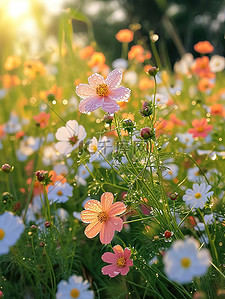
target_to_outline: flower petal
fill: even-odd
[[[88,80],[89,84],[94,88],[95,88],[99,85],[101,84],[105,84],[105,80],[104,77],[99,74],[95,73],[89,77]]]
[[[60,153],[64,155],[66,155],[72,152],[73,148],[72,145],[71,145],[67,142],[61,141],[55,144],[55,149]]]
[[[85,210],[81,212],[81,218],[84,223],[89,223],[94,221],[98,219],[97,218],[98,212],[94,212],[89,210]]]
[[[102,206],[100,202],[96,200],[89,200],[85,203],[84,208],[87,210],[95,212],[99,212],[98,213],[102,211]]]
[[[117,101],[128,101],[130,97],[131,91],[130,89],[126,88],[121,86],[121,87],[116,88],[111,90],[110,91],[109,97],[110,97]]]
[[[55,136],[57,140],[62,141],[68,141],[68,140],[71,136],[71,134],[69,130],[68,131],[66,127],[61,127],[59,128],[58,128],[56,133]]]
[[[103,223],[102,230],[101,228],[100,235],[100,240],[102,244],[108,244],[112,241],[115,231],[115,230],[112,225],[110,221],[108,220],[107,222]]]
[[[102,108],[104,111],[110,113],[108,114],[113,114],[120,109],[120,107],[116,102],[114,99],[109,96],[103,98],[104,100],[104,102],[102,104]]]
[[[106,192],[102,194],[101,197],[102,210],[108,212],[112,205],[114,198],[113,194],[110,192]]]
[[[123,256],[124,255],[124,251],[122,247],[119,245],[117,245],[113,247],[113,249],[114,253],[118,256],[116,257],[120,256]]]
[[[102,268],[102,274],[107,275],[109,275],[111,278],[116,276],[121,272],[116,271],[117,269],[118,268],[114,265],[108,265]]]
[[[91,223],[86,227],[86,228],[84,232],[85,234],[88,238],[92,238],[96,236],[102,229],[103,225],[103,223],[98,222],[100,221],[95,221]]]
[[[94,87],[87,84],[79,84],[76,88],[76,94],[80,97],[85,99],[86,98],[93,95],[96,95],[96,89]]]
[[[127,261],[130,257],[131,255],[131,250],[127,248],[125,248],[124,251],[124,257]]]
[[[129,267],[133,266],[133,261],[134,260],[130,259],[126,261],[126,266]]]
[[[118,87],[121,83],[122,79],[122,72],[120,70],[116,69],[114,70],[108,74],[107,78],[106,79],[106,84],[107,84],[109,88],[114,88]]]
[[[79,110],[82,114],[83,113],[91,112],[97,109],[102,106],[104,98],[103,97],[101,98],[95,95],[87,98],[80,102],[79,106]]]
[[[110,252],[107,252],[103,254],[101,258],[104,262],[109,263],[116,263],[117,259],[116,255],[115,254]]]
[[[123,222],[121,218],[117,217],[110,217],[108,221],[107,222],[107,223],[110,222],[112,227],[113,227],[113,229],[120,232],[122,230],[123,226]]]
[[[110,209],[108,214],[109,216],[110,217],[122,214],[123,213],[126,211],[126,205],[122,202],[116,202],[114,203],[113,203]]]
[[[127,274],[129,271],[130,270],[129,267],[125,266],[121,268],[121,275],[127,275]]]

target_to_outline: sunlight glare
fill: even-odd
[[[29,1],[27,0],[10,0],[8,4],[8,12],[11,17],[15,18],[19,17],[23,15],[29,11]]]

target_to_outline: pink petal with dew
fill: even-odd
[[[116,255],[115,254],[110,252],[107,252],[103,254],[101,258],[104,262],[109,263],[116,263],[117,259]]]
[[[105,98],[101,98],[97,96],[91,96],[87,98],[80,102],[79,106],[79,110],[82,114],[83,113],[91,112],[97,109],[102,106],[103,100]]]
[[[106,84],[107,84],[109,88],[114,88],[118,87],[121,83],[122,79],[122,72],[120,70],[116,69],[114,70],[108,74],[107,78],[106,79]]]
[[[127,275],[127,274],[129,271],[130,270],[129,267],[125,266],[119,269],[121,269],[120,272],[121,270],[121,275]]]
[[[108,265],[102,268],[102,274],[107,275],[108,275],[112,278],[118,275],[120,272],[117,271],[118,268],[114,265]]]
[[[108,114],[113,114],[120,109],[120,106],[116,103],[117,102],[108,96],[104,98],[104,101],[102,105],[102,109],[106,112],[110,113]]]
[[[96,221],[93,222],[89,224],[86,228],[84,232],[87,237],[89,238],[93,238],[94,237],[102,230],[103,224],[96,220]]]
[[[108,214],[109,216],[110,217],[111,217],[122,214],[123,213],[126,211],[126,207],[124,203],[122,202],[116,202],[114,203],[113,203],[110,209]]]
[[[96,95],[96,89],[92,86],[85,84],[79,84],[76,88],[76,94],[80,97],[85,99],[86,98],[93,95]]]
[[[131,254],[131,250],[130,250],[127,248],[125,248],[124,251],[124,257],[127,261],[129,259]]]
[[[72,152],[73,148],[72,145],[71,145],[67,142],[61,141],[63,142],[59,142],[55,144],[55,149],[60,153],[64,155],[66,155]]]
[[[100,235],[100,240],[102,244],[108,244],[112,241],[115,231],[114,227],[112,225],[109,221],[109,219],[107,222],[103,223],[102,230],[101,228]]]
[[[126,266],[129,267],[133,266],[133,261],[134,260],[130,259],[126,261]]]
[[[89,210],[85,210],[81,212],[81,220],[85,223],[89,223],[97,220],[97,218],[98,212],[94,212]]]
[[[107,222],[107,223],[109,222],[113,228],[115,230],[120,232],[122,230],[123,226],[123,222],[121,218],[117,217],[110,217]]]
[[[100,212],[102,211],[102,207],[101,203],[97,200],[89,200],[85,203],[84,208],[87,210],[99,213]]]
[[[111,89],[110,92],[109,96],[115,100],[118,101],[128,101],[130,97],[131,91],[131,90],[127,88],[120,86],[122,87],[114,88],[116,89]]]
[[[104,77],[99,74],[95,73],[89,77],[88,80],[89,84],[93,87],[95,88],[99,85],[101,84],[105,84],[106,83]]]
[[[106,192],[102,194],[101,198],[102,210],[108,212],[113,202],[114,198],[113,194],[110,192]]]

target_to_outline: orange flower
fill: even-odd
[[[80,51],[80,58],[83,60],[85,60],[91,57],[94,53],[94,48],[92,46],[88,46],[86,47]]]
[[[101,202],[94,200],[90,200],[84,205],[85,210],[81,212],[81,218],[84,223],[90,223],[85,230],[85,234],[88,238],[92,238],[96,236],[100,231],[100,240],[102,244],[107,244],[111,242],[113,238],[115,231],[121,231],[123,226],[123,222],[121,218],[117,217],[116,216],[121,214],[125,212],[126,208],[125,204],[121,202],[117,202],[113,203],[114,198],[113,194],[109,192],[104,192],[101,197]]]
[[[0,139],[2,139],[5,135],[5,124],[1,124],[0,127]]]
[[[8,71],[10,71],[18,67],[21,63],[21,58],[16,56],[8,56],[4,64],[4,68]]]
[[[91,57],[90,61],[88,62],[88,66],[92,68],[96,66],[100,66],[105,64],[105,59],[106,61],[104,54],[100,52],[95,52]]]
[[[175,115],[174,113],[170,115],[170,121],[173,122],[174,126],[175,125],[183,126],[184,124],[181,120],[176,117],[176,113]]]
[[[54,85],[48,90],[47,94],[54,94],[56,99],[58,99],[62,98],[62,87],[56,86],[58,85]]]
[[[192,125],[194,128],[189,129],[188,132],[189,133],[193,135],[193,138],[198,137],[207,137],[208,133],[209,132],[211,131],[213,127],[212,125],[208,125],[208,123],[206,119],[202,118],[201,120],[195,119],[192,121]]]
[[[215,77],[215,74],[211,72],[209,64],[209,58],[206,56],[204,56],[200,58],[197,58],[191,68],[193,72],[194,73],[195,73],[200,77],[205,77],[210,79]]]
[[[212,44],[208,41],[202,41],[198,42],[198,43],[194,45],[194,50],[199,53],[201,54],[205,54],[210,53],[214,51],[214,48]]]
[[[216,103],[211,106],[210,107],[210,113],[213,115],[218,115],[224,117],[225,115],[225,110],[223,105],[222,104],[218,104]]]
[[[132,41],[134,37],[134,32],[128,29],[124,29],[122,30],[121,30],[117,33],[115,37],[116,37],[116,38],[119,42],[123,42],[128,43]]]
[[[131,60],[136,59],[138,62],[143,63],[145,59],[144,50],[145,49],[141,46],[139,45],[136,45],[132,46],[130,51],[128,53],[128,59]]]
[[[50,114],[48,114],[43,111],[41,112],[37,115],[33,117],[35,121],[39,124],[41,128],[45,128],[47,125],[49,120]]]
[[[205,92],[211,90],[214,86],[215,84],[210,82],[208,78],[203,78],[199,81],[198,86],[198,87],[201,92]]]
[[[19,76],[6,74],[4,75],[3,75],[1,79],[2,79],[2,83],[3,87],[7,89],[12,87],[17,86],[20,84],[20,79],[17,77]]]
[[[41,61],[29,60],[24,63],[24,74],[31,79],[35,79],[38,75],[45,75],[46,71],[44,65]]]
[[[150,79],[146,77],[141,79],[140,78],[139,85],[139,89],[142,90],[146,90],[154,87],[154,80]]]

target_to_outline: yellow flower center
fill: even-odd
[[[99,96],[104,97],[108,95],[109,93],[109,89],[107,85],[108,84],[101,84],[97,86],[96,91],[96,92]]]
[[[57,190],[57,195],[62,196],[63,194],[63,193],[60,189],[58,192]]]
[[[202,197],[200,193],[196,193],[195,195],[195,199],[196,197],[197,199]]]
[[[99,212],[97,216],[98,221],[102,223],[107,221],[109,218],[108,214],[106,212],[102,211],[103,212]]]
[[[71,299],[72,298],[78,298],[80,294],[79,290],[75,288],[73,288],[70,292]]]
[[[197,130],[199,133],[203,132],[204,131],[204,127],[198,127]]]
[[[90,149],[94,152],[98,151],[97,150],[97,146],[95,145],[91,145]]]
[[[124,267],[126,265],[126,261],[124,257],[120,257],[122,258],[118,258],[116,263],[118,267]]]
[[[185,257],[181,259],[181,266],[184,268],[189,268],[191,266],[191,262],[190,258],[186,257]]]
[[[0,240],[2,240],[4,238],[5,234],[4,230],[0,228]]]

